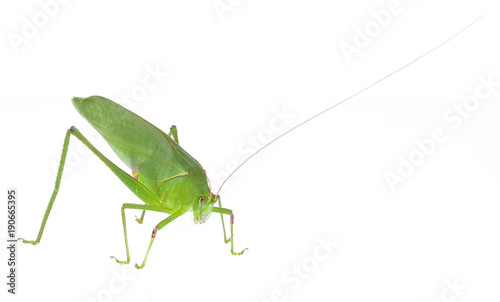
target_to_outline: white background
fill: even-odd
[[[212,174],[228,172],[227,164],[241,162],[248,156],[237,148],[248,147],[252,137],[266,138],[277,111],[285,110],[293,115],[283,129],[271,132],[275,136],[366,87],[442,43],[482,15],[478,22],[439,49],[338,107],[291,132],[252,159],[221,190],[223,206],[235,211],[235,250],[250,248],[243,256],[233,257],[224,243],[218,214],[202,225],[194,225],[190,212],[159,232],[144,270],[136,271],[132,264],[143,260],[153,226],[166,216],[147,212],[143,226],[132,219],[141,212],[130,210],[127,214],[132,265],[120,266],[108,256],[125,257],[120,208],[122,203],[141,203],[106,167],[74,139],[67,159],[73,168],[64,172],[61,188],[39,246],[19,246],[18,297],[1,292],[10,301],[250,301],[446,301],[494,301],[500,298],[499,139],[499,88],[455,128],[443,116],[474,93],[482,77],[500,80],[499,15],[493,1],[400,1],[399,9],[348,62],[341,49],[342,42],[353,44],[358,30],[374,25],[374,14],[386,9],[391,1],[165,1],[69,1],[54,8],[46,21],[40,1],[1,2],[0,77],[2,169],[0,175],[4,197],[9,186],[19,189],[19,236],[34,240],[53,187],[65,131],[73,124],[113,161],[126,168],[107,145],[97,138],[69,101],[74,96],[102,95],[116,101],[145,90],[145,97],[132,99],[131,109],[165,131],[176,123],[181,145]],[[415,141],[428,139],[440,127],[448,138],[392,191],[385,178],[386,171],[397,173],[401,157],[407,159],[417,148]],[[150,91],[140,87],[150,68],[169,73]],[[37,32],[16,47],[10,40],[38,16]],[[337,242],[340,246],[328,255],[317,240]],[[1,248],[2,283],[6,283],[7,251]],[[230,4],[231,10],[221,14],[214,7],[214,3]],[[6,236],[6,211],[1,211],[1,235]],[[460,288],[452,292],[447,284],[457,282]],[[290,271],[298,267],[305,272],[299,276]]]

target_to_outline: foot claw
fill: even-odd
[[[249,249],[247,248],[244,249],[240,252],[239,253],[233,252],[231,253],[234,255],[238,255],[236,256],[243,255],[243,253],[247,250]]]
[[[27,244],[36,245],[39,243],[35,241],[26,240],[22,238],[19,238],[16,240],[20,241],[18,240],[22,240],[22,242]]]
[[[130,262],[128,261],[121,261],[116,258],[117,257],[111,256],[109,257],[112,259],[114,259],[117,263],[122,264],[127,264]]]

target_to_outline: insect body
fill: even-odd
[[[67,130],[54,190],[46,211],[36,240],[30,241],[18,238],[24,242],[35,245],[39,243],[59,188],[70,138],[72,134],[81,141],[112,170],[115,175],[137,196],[146,204],[123,204],[121,211],[127,258],[125,262],[113,257],[119,264],[126,264],[130,262],[125,214],[125,209],[139,209],[143,210],[141,217],[137,222],[142,223],[146,211],[155,211],[170,214],[167,218],[158,223],[153,230],[149,246],[141,266],[135,264],[136,268],[143,268],[156,235],[163,227],[188,211],[193,211],[195,223],[204,223],[214,211],[221,214],[225,243],[231,242],[231,254],[240,256],[246,249],[239,252],[234,252],[233,241],[233,227],[234,217],[232,211],[221,207],[220,196],[211,192],[206,173],[202,166],[179,145],[176,126],[171,127],[169,135],[132,112],[105,98],[96,96],[85,98],[73,98],[72,102],[78,111],[104,138],[122,161],[133,171],[132,176],[119,168],[97,150],[74,126]],[[230,216],[231,237],[227,239],[224,225],[223,214]],[[217,201],[219,206],[214,206]]]

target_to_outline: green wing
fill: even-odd
[[[148,179],[159,181],[165,181],[174,178],[187,175],[188,168],[200,165],[166,134],[152,124],[130,111],[108,99],[97,96],[92,96],[87,98],[73,98],[72,101],[77,110],[104,138],[123,162],[133,171]]]

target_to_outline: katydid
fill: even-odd
[[[208,220],[212,212],[220,213],[222,222],[225,243],[231,242],[231,254],[236,255],[242,255],[246,249],[239,252],[234,252],[233,239],[233,230],[234,216],[232,210],[222,208],[219,194],[213,194],[205,171],[197,160],[187,153],[179,144],[176,126],[172,126],[167,134],[139,116],[106,98],[98,96],[93,96],[86,98],[73,98],[72,102],[76,109],[103,137],[118,156],[133,172],[129,174],[118,167],[102,154],[73,126],[67,130],[65,138],[54,190],[51,197],[42,221],[36,240],[31,241],[18,238],[25,243],[35,245],[39,243],[59,188],[71,134],[82,142],[103,162],[107,165],[110,169],[144,204],[123,204],[121,211],[127,259],[123,262],[112,256],[119,264],[128,264],[130,260],[125,213],[125,209],[138,209],[143,210],[141,217],[135,220],[142,224],[146,210],[171,214],[167,218],[158,223],[153,230],[147,252],[141,265],[135,264],[136,268],[140,269],[144,267],[150,250],[158,231],[168,224],[187,212],[193,212],[195,223],[203,223]],[[230,239],[226,235],[223,214],[230,216]]]

